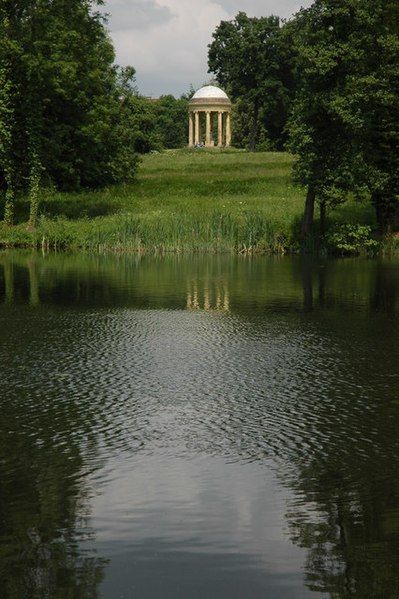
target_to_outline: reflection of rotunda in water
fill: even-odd
[[[210,311],[229,312],[230,308],[230,298],[227,283],[220,281],[205,282],[200,286],[197,281],[189,281],[187,289],[187,309],[193,311],[195,310]]]

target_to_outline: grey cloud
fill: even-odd
[[[171,74],[169,76],[165,75],[161,72],[152,75],[139,71],[137,77],[137,82],[140,92],[151,97],[156,97],[171,94],[178,97],[182,94],[189,92],[191,83],[196,89],[202,86],[205,81],[209,79],[206,75],[206,69],[204,68],[203,72],[196,72],[194,73],[185,71],[175,75]]]
[[[168,7],[158,5],[156,0],[109,0],[106,6],[106,10],[110,15],[110,19],[109,24],[112,31],[133,30],[145,30],[172,20],[174,16]]]
[[[288,17],[299,10],[303,6],[307,7],[311,4],[312,0],[285,0],[215,0],[213,1],[221,6],[229,13],[247,12],[251,16],[266,16],[272,14],[284,17]]]

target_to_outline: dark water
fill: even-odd
[[[298,259],[244,259],[225,257],[174,258],[101,257],[2,253],[0,261],[0,598],[270,598],[345,597],[394,599],[399,595],[399,262],[348,261],[308,262]]]

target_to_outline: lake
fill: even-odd
[[[51,254],[12,251],[0,253],[0,597],[15,599],[36,598],[278,598],[344,597],[393,599],[399,597],[399,261],[335,260],[218,256],[158,257]]]

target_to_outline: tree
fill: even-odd
[[[188,100],[183,97],[177,100],[173,95],[162,96],[155,104],[156,122],[156,128],[164,148],[179,148],[187,145],[188,133]]]
[[[16,0],[2,0],[1,9],[0,75],[5,84],[0,95],[0,169],[3,174],[7,196],[5,216],[8,222],[12,223],[12,205],[15,194],[29,192],[31,203],[30,226],[35,226],[38,213],[39,190],[41,183],[51,182],[61,189],[77,189],[82,186],[95,187],[122,180],[130,180],[136,169],[137,159],[130,136],[121,127],[124,115],[114,60],[114,52],[101,16],[95,10],[99,0]]]
[[[351,127],[346,126],[334,109],[337,92],[343,88],[346,72],[341,66],[343,56],[347,52],[351,53],[351,49],[345,39],[336,35],[335,31],[344,29],[354,16],[349,6],[343,8],[341,1],[334,4],[328,0],[319,0],[310,9],[300,11],[293,22],[287,24],[285,32],[293,41],[295,50],[294,69],[296,75],[297,89],[291,117],[289,122],[290,138],[290,148],[298,157],[295,167],[295,179],[307,187],[307,192],[302,229],[303,234],[308,234],[313,224],[315,202],[319,201],[321,216],[323,221],[326,204],[333,205],[344,199],[347,193],[356,187],[356,178],[352,162],[357,155],[352,145]]]
[[[152,151],[158,151],[162,149],[162,141],[156,129],[156,111],[154,103],[148,99],[137,94],[132,94],[124,98],[123,107],[124,113],[123,128],[130,131],[132,136],[132,141],[135,151],[140,154],[146,154]]]
[[[245,103],[251,115],[252,124],[249,136],[249,150],[255,150],[259,132],[259,123],[261,110],[270,117],[263,119],[268,130],[273,121],[285,121],[285,117],[281,118],[287,112],[290,96],[289,87],[290,75],[287,60],[287,46],[282,45],[280,35],[280,17],[273,16],[258,18],[251,18],[241,11],[233,21],[222,21],[213,34],[213,41],[209,47],[208,63],[209,71],[215,73],[219,83],[229,89],[233,100],[239,100]],[[281,125],[278,132],[281,133]]]
[[[297,91],[289,126],[291,137],[290,147],[298,157],[295,170],[297,180],[308,187],[303,223],[303,233],[307,234],[312,227],[315,202],[319,202],[322,225],[326,208],[346,200],[351,195],[373,198],[380,224],[392,211],[398,191],[398,71],[398,5],[384,0],[377,2],[354,0],[317,0],[310,9],[300,11],[294,20],[285,26],[285,33],[291,37],[295,50],[295,69],[297,80]]]
[[[17,136],[16,126],[15,99],[17,91],[13,78],[15,63],[15,56],[18,52],[18,47],[13,38],[12,31],[13,22],[10,18],[10,6],[5,2],[0,4],[0,164],[1,186],[5,191],[5,197],[4,220],[7,225],[11,225],[14,217],[15,194],[17,185],[17,157],[13,151],[13,142]]]
[[[145,154],[152,151],[159,151],[165,148],[178,148],[186,146],[188,135],[188,99],[184,96],[177,100],[173,95],[163,96],[158,99],[152,99],[141,96],[135,85],[126,83],[126,72],[124,68],[119,75],[119,82],[124,112],[123,127],[131,132],[135,151],[141,154]],[[130,76],[134,78],[134,70],[131,70]]]
[[[355,16],[354,32],[349,36],[357,51],[355,59],[351,62],[347,61],[349,72],[345,94],[337,109],[345,120],[351,122],[356,138],[356,144],[362,155],[366,168],[366,183],[376,210],[377,219],[381,233],[389,232],[398,225],[399,205],[399,24],[399,4],[394,0],[357,0]]]

